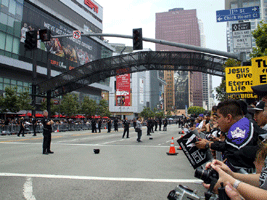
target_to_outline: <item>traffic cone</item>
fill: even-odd
[[[180,145],[178,149],[177,147],[177,150],[182,150],[181,146]],[[180,138],[184,137],[183,136],[182,134]]]
[[[176,155],[179,153],[176,153],[174,145],[174,141],[172,140],[175,138],[172,137],[171,143],[169,151],[170,152],[166,152],[168,156],[169,155]]]

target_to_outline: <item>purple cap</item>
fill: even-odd
[[[199,114],[199,117],[203,117],[204,119],[204,115],[203,114]]]

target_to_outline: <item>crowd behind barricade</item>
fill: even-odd
[[[92,130],[92,132],[99,132],[104,129],[107,129],[107,132],[111,132],[113,130],[118,132],[118,128],[123,128],[123,121],[118,118],[109,119],[71,119],[63,118],[61,119],[54,119],[55,123],[52,126],[53,133],[54,132],[79,131],[86,130]],[[0,135],[8,135],[19,134],[21,127],[21,122],[23,123],[24,129],[25,134],[30,134],[34,133],[33,118],[30,117],[26,118],[18,117],[13,119],[9,118],[0,120]],[[163,120],[159,119],[149,120],[151,119],[143,121],[142,125],[146,127],[149,122],[149,131],[153,130]],[[35,125],[35,129],[36,133],[43,133],[43,125],[41,122],[41,118],[37,118]],[[135,119],[129,121],[130,127],[134,127],[133,123]],[[174,123],[174,121],[168,120],[168,124]],[[110,127],[110,130],[107,128]]]
[[[211,112],[206,112],[197,116],[193,115],[189,117],[184,117],[177,123],[188,133],[193,134],[198,138],[195,144],[198,149],[205,149],[212,153],[213,159],[202,167],[203,169],[215,170],[218,174],[218,179],[213,191],[218,192],[218,188],[223,185],[228,196],[232,199],[258,199],[260,200],[267,199],[267,112],[267,84],[262,88],[252,87],[255,93],[263,99],[249,105],[245,101],[239,100],[228,100],[221,102],[216,106],[214,106]],[[202,183],[208,190],[211,186],[211,184]]]

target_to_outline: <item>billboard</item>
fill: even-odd
[[[38,40],[38,52],[37,61],[47,62],[47,60],[41,60],[48,54],[45,52],[49,52],[49,61],[52,67],[59,69],[63,69],[70,70],[78,66],[83,65],[91,61],[101,58],[101,45],[96,42],[90,38],[84,37],[79,40],[72,37],[65,37],[63,38],[53,38],[48,42],[41,42],[41,40]],[[23,15],[21,31],[21,46],[20,51],[21,59],[23,59],[23,55],[25,55],[24,43],[26,34],[27,31],[45,29],[51,30],[52,35],[58,35],[73,34],[74,29],[69,26],[61,21],[57,19],[38,9],[32,5],[24,1]],[[40,53],[41,49],[45,54]]]
[[[123,74],[125,75],[120,75],[116,76],[116,106],[131,106],[131,86],[130,81],[131,83],[131,78],[130,74]]]

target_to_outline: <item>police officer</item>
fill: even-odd
[[[124,130],[122,137],[123,138],[124,138],[126,131],[127,133],[127,138],[129,138],[129,127],[130,121],[129,123],[127,116],[123,122]]]
[[[33,131],[33,133],[34,131],[33,136],[37,136],[36,133],[36,129],[37,121],[34,115],[33,114],[32,119]]]
[[[43,111],[44,118],[42,119],[43,127],[43,154],[47,154],[46,155],[50,153],[51,154],[55,153],[50,150],[51,142],[52,125],[54,124],[53,119],[52,121],[49,117],[48,119],[48,111],[46,110]]]

